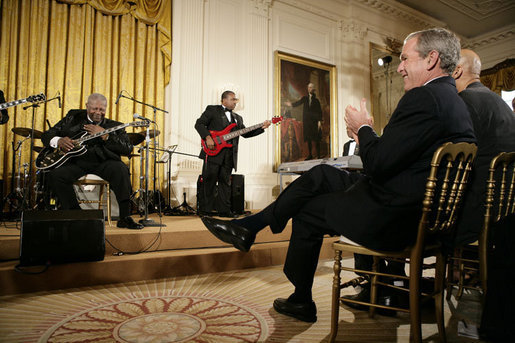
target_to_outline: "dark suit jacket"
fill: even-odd
[[[195,128],[200,135],[201,139],[205,139],[210,133],[210,131],[221,131],[231,124],[228,120],[222,105],[208,105],[200,118],[198,118],[195,124]],[[233,144],[232,152],[234,169],[237,170],[238,147],[239,137],[235,137],[230,143]],[[232,122],[238,124],[230,131],[234,131],[245,128],[242,117],[236,113],[232,112]],[[223,160],[223,154],[219,154],[214,156],[208,156],[209,161],[218,164],[222,164]],[[246,138],[258,135],[264,132],[264,129],[260,128],[241,135]],[[202,149],[198,157],[205,160],[206,154]]]
[[[326,220],[332,229],[356,242],[373,249],[385,249],[392,250],[401,249],[414,242],[427,178],[429,174],[431,157],[438,146],[446,142],[475,142],[472,123],[465,104],[458,95],[453,77],[443,77],[434,80],[426,85],[412,89],[401,98],[382,136],[378,137],[371,127],[366,126],[359,129],[360,154],[367,177],[360,180],[348,190],[332,193],[325,211]]]
[[[310,140],[318,140],[322,138],[318,129],[318,121],[322,121],[322,112],[320,103],[318,99],[314,94],[312,97],[311,105],[309,105],[309,95],[306,95],[297,101],[292,104],[292,108],[303,104],[303,133],[305,141]]]
[[[343,148],[343,152],[342,156],[348,156],[349,154],[350,145],[352,142],[356,142],[352,139],[351,139],[344,144]],[[359,145],[356,144],[355,149],[353,155],[355,155],[359,156]]]
[[[476,240],[482,227],[485,210],[486,182],[489,166],[491,159],[501,152],[515,151],[515,115],[501,97],[484,86],[479,81],[471,84],[459,94],[466,104],[469,110],[478,142],[478,151],[469,187],[465,196],[465,202],[462,214],[458,223],[456,245],[462,245]]]
[[[105,141],[99,137],[85,143],[87,148],[96,152],[99,157],[104,160],[108,159],[121,160],[120,155],[128,156],[132,151],[133,148],[124,129],[120,129],[109,134],[109,138]],[[78,134],[84,132],[83,127],[87,122],[87,112],[84,108],[79,110],[70,110],[66,116],[50,129],[43,133],[41,138],[44,145],[49,146],[50,140],[56,136],[64,137],[66,136],[72,138]],[[122,123],[105,118],[100,126],[106,129],[121,125]]]

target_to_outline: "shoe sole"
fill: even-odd
[[[227,237],[221,237],[216,231],[212,231],[207,224],[203,223],[209,231],[216,237],[223,242],[230,244],[237,249],[243,252],[247,252],[251,249],[246,247],[245,247],[241,241],[235,238],[227,239],[225,238]],[[200,219],[204,222],[203,218]]]

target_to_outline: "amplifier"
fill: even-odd
[[[25,266],[88,261],[99,261],[104,259],[105,249],[104,215],[102,210],[55,210],[53,211],[26,211],[22,213],[22,221],[20,245],[20,265]]]

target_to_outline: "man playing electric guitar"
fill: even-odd
[[[230,178],[232,169],[237,169],[238,136],[226,143],[233,144],[222,149],[217,155],[207,154],[203,149],[200,153],[199,158],[203,159],[204,163],[202,173],[203,185],[199,203],[200,208],[199,213],[203,215],[208,215],[217,210],[219,215],[225,217],[235,217],[235,214],[231,212],[231,205],[230,201],[231,189]],[[196,122],[195,127],[208,149],[215,150],[216,145],[210,131],[221,131],[232,123],[236,124],[232,131],[239,130],[245,128],[242,117],[232,111],[235,107],[238,100],[233,91],[224,91],[221,97],[221,105],[209,105]],[[264,132],[264,130],[270,126],[271,122],[268,120],[263,123],[262,127],[241,135],[246,138],[255,136]],[[218,195],[216,200],[214,196],[214,190],[218,181]]]
[[[108,181],[116,196],[119,206],[119,220],[116,226],[131,229],[140,229],[144,226],[135,222],[130,216],[130,196],[132,189],[130,179],[129,169],[121,160],[121,155],[129,156],[133,148],[125,131],[121,129],[94,139],[89,140],[86,145],[87,150],[84,154],[71,158],[61,165],[49,171],[48,176],[49,186],[60,201],[61,209],[80,209],[72,184],[81,177],[87,174],[95,174]],[[95,134],[122,124],[116,121],[105,118],[107,99],[102,94],[94,93],[88,97],[85,110],[70,110],[67,115],[54,126],[44,133],[41,138],[43,143],[46,147],[59,148],[67,153],[75,147],[72,137],[84,131],[90,134]]]

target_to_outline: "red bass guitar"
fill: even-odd
[[[261,128],[264,123],[265,122],[258,124],[238,130],[231,132],[231,130],[238,124],[234,123],[227,126],[224,130],[218,131],[210,131],[211,136],[214,140],[215,146],[213,149],[209,149],[205,141],[206,140],[202,140],[202,146],[205,153],[210,156],[214,156],[218,154],[222,149],[228,147],[232,147],[233,145],[226,142],[229,140],[251,131]],[[271,119],[272,124],[276,124],[283,120],[283,116],[276,116]]]

